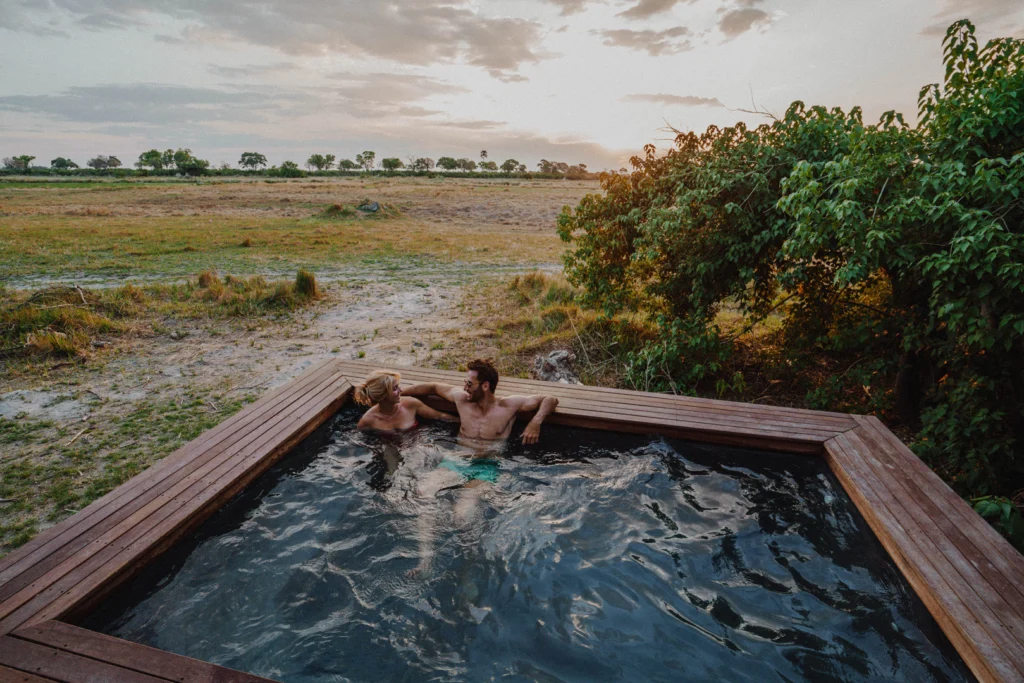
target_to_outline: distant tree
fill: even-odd
[[[457,167],[461,170],[468,172],[472,172],[476,170],[477,166],[476,162],[470,159],[466,158],[461,158],[457,160]]]
[[[158,149],[151,149],[151,150],[141,153],[135,165],[139,169],[149,167],[155,170],[160,170],[164,168],[163,155]]]
[[[238,163],[240,167],[249,169],[250,170],[256,170],[266,166],[267,164],[267,159],[263,154],[254,152],[243,152]]]
[[[344,170],[355,170],[361,168],[361,165],[348,159],[341,159],[337,165],[339,169]]]
[[[98,155],[87,162],[87,166],[95,170],[106,170],[109,166],[109,158],[103,155]]]
[[[111,155],[107,159],[108,168],[118,168],[122,166],[122,162],[115,156]]]
[[[50,162],[51,168],[55,170],[67,170],[80,168],[77,164],[71,160],[62,157],[58,157]]]
[[[19,156],[4,159],[4,164],[6,168],[27,173],[31,172],[31,162],[37,157],[29,155],[19,155]]]
[[[161,161],[164,168],[170,168],[174,163],[174,150],[168,149],[161,153]]]
[[[230,171],[233,169],[232,168],[229,162],[225,161],[220,164],[219,169],[222,171]]]
[[[301,170],[296,162],[290,161],[283,161],[278,172],[281,177],[304,177],[305,173]]]
[[[386,158],[381,161],[382,168],[387,171],[395,171],[404,168],[404,163],[398,158]]]
[[[375,151],[364,151],[363,153],[357,154],[355,159],[356,163],[365,170],[369,171],[373,169],[375,164]]]
[[[525,164],[519,164],[517,171],[520,173],[525,173],[527,172],[527,168]]]
[[[502,163],[500,167],[500,170],[506,173],[511,173],[517,171],[520,163],[514,159],[508,159]]]
[[[498,170],[498,166],[496,162],[492,161],[481,161],[480,166],[481,170],[495,172]]]
[[[435,162],[429,158],[416,158],[409,166],[410,169],[414,171],[427,171],[435,167]]]
[[[185,164],[186,166],[193,157],[191,150],[187,148],[180,148],[172,154],[173,162],[177,167],[180,172]]]
[[[193,156],[190,149],[184,149],[180,148],[173,153],[173,160],[179,173],[186,175],[193,176],[203,175],[209,167],[209,162]]]
[[[480,155],[481,161],[486,161],[488,158],[488,154],[487,150],[481,150]]]
[[[451,171],[459,168],[459,164],[457,160],[451,157],[444,156],[438,159],[436,163],[437,167],[447,171]]]
[[[324,157],[325,164],[324,166],[324,170],[330,170],[335,165],[336,156],[332,154],[325,154]]]
[[[541,173],[554,173],[554,164],[546,159],[542,159],[537,165],[538,169]]]
[[[566,172],[566,177],[570,179],[582,179],[587,177],[588,173],[586,164],[581,163],[576,165],[570,166]]]
[[[326,160],[324,156],[318,153],[312,155],[307,159],[306,164],[307,169],[311,170],[322,170],[326,164]]]

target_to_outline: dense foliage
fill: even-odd
[[[566,262],[569,280],[583,289],[586,302],[613,314],[643,315],[657,330],[657,340],[629,354],[629,371],[645,385],[690,392],[731,377],[739,333],[727,332],[721,323],[723,308],[740,311],[746,330],[769,319],[779,326],[776,365],[793,369],[792,379],[811,367],[829,370],[807,390],[807,406],[876,412],[918,436],[912,447],[962,495],[978,499],[979,507],[1010,533],[1004,497],[1020,496],[1024,483],[1024,198],[1024,40],[998,39],[979,50],[970,21],[951,25],[945,39],[945,81],[921,90],[916,128],[891,111],[876,124],[865,126],[859,108],[848,112],[794,103],[782,118],[751,129],[743,125],[678,135],[675,148],[661,157],[649,146],[643,158],[633,158],[633,173],[604,175],[605,196],[590,196],[559,218],[560,236],[574,245]]]

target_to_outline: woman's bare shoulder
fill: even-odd
[[[420,399],[414,397],[408,396],[402,396],[401,399],[402,404],[411,407],[418,407],[424,405]]]
[[[361,417],[357,425],[357,428],[367,428],[372,426],[376,420],[379,412],[376,405],[374,405],[365,412]]]

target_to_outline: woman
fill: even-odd
[[[409,429],[417,425],[417,417],[428,419],[436,419],[454,422],[458,421],[458,417],[433,409],[414,397],[402,397],[400,386],[400,375],[396,372],[375,370],[368,375],[364,383],[356,385],[354,396],[356,402],[362,405],[371,406],[361,418],[357,426],[361,429],[372,429],[378,431],[397,431]]]

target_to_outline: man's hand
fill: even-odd
[[[540,434],[540,423],[532,419],[527,425],[521,437],[522,444],[534,444],[538,442]]]

